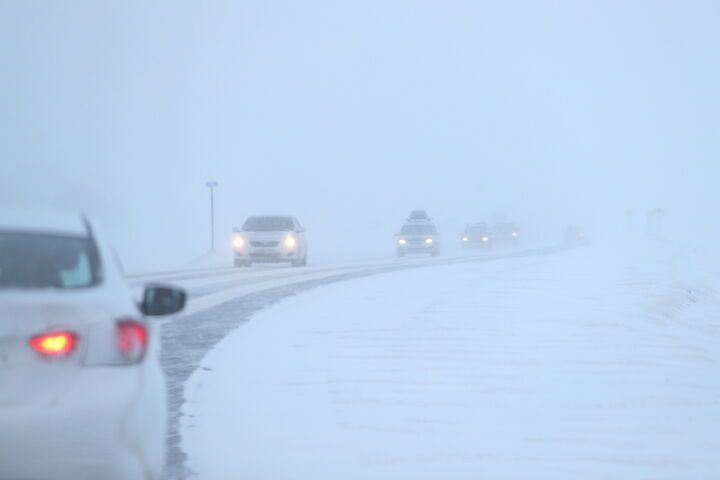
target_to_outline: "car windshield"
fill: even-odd
[[[249,217],[246,221],[242,229],[244,231],[290,231],[294,229],[294,225],[292,219],[288,217]]]
[[[432,235],[436,233],[436,228],[432,225],[404,225],[401,230],[401,234],[408,235]]]
[[[483,234],[488,233],[488,228],[485,226],[471,226],[466,229],[466,233],[471,234]]]
[[[43,234],[6,232],[0,232],[0,289],[42,289],[46,288],[65,289],[88,287],[97,283],[97,263],[92,242],[85,238]]]

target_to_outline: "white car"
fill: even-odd
[[[297,267],[307,265],[307,249],[306,230],[295,217],[271,215],[273,216],[253,216],[248,218],[241,229],[235,231],[233,239],[234,263],[235,267],[246,267],[254,263],[275,263],[288,262]]]
[[[145,316],[171,314],[183,309],[186,297],[184,291],[159,285],[146,287],[140,306],[134,302],[111,249],[81,216],[59,215],[22,215],[0,213],[0,479],[157,480],[161,478],[164,464],[167,420],[165,380],[158,361],[159,339],[157,326],[146,320]]]

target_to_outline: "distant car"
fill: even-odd
[[[147,286],[140,306],[135,303],[109,246],[87,221],[72,215],[30,215],[0,214],[0,390],[0,479],[59,479],[160,480],[164,466],[167,416],[165,379],[158,360],[159,344],[158,327],[147,321],[146,316],[171,314],[183,309],[185,292],[171,287]]]
[[[488,249],[492,248],[492,235],[489,226],[485,223],[478,223],[467,225],[461,237],[462,245],[465,247],[479,247]]]
[[[306,230],[295,217],[287,216],[253,216],[248,218],[241,229],[237,230],[232,242],[235,256],[233,264],[237,267],[248,267],[253,263],[273,263],[288,262],[297,267],[307,265],[307,249]]]
[[[586,237],[584,232],[581,227],[575,225],[571,225],[566,227],[563,233],[563,241],[567,244],[581,244],[586,242]]]
[[[513,245],[518,243],[520,238],[520,232],[517,226],[514,223],[506,222],[495,224],[492,230],[494,240],[498,244],[508,244]]]
[[[403,225],[400,232],[397,236],[397,256],[402,257],[408,254],[421,253],[429,254],[435,256],[439,254],[439,235],[436,227],[432,222],[424,221],[409,221]]]

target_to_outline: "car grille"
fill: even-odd
[[[250,252],[249,256],[252,258],[278,258],[282,255],[278,252]]]
[[[250,243],[252,247],[261,247],[270,248],[275,247],[280,243],[277,241],[251,241]]]

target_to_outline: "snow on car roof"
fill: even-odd
[[[81,215],[76,213],[49,211],[15,210],[6,210],[0,209],[0,230],[49,232],[86,236],[87,230]]]
[[[407,218],[405,222],[407,224],[432,224],[434,219],[430,218],[414,219],[415,218]]]

